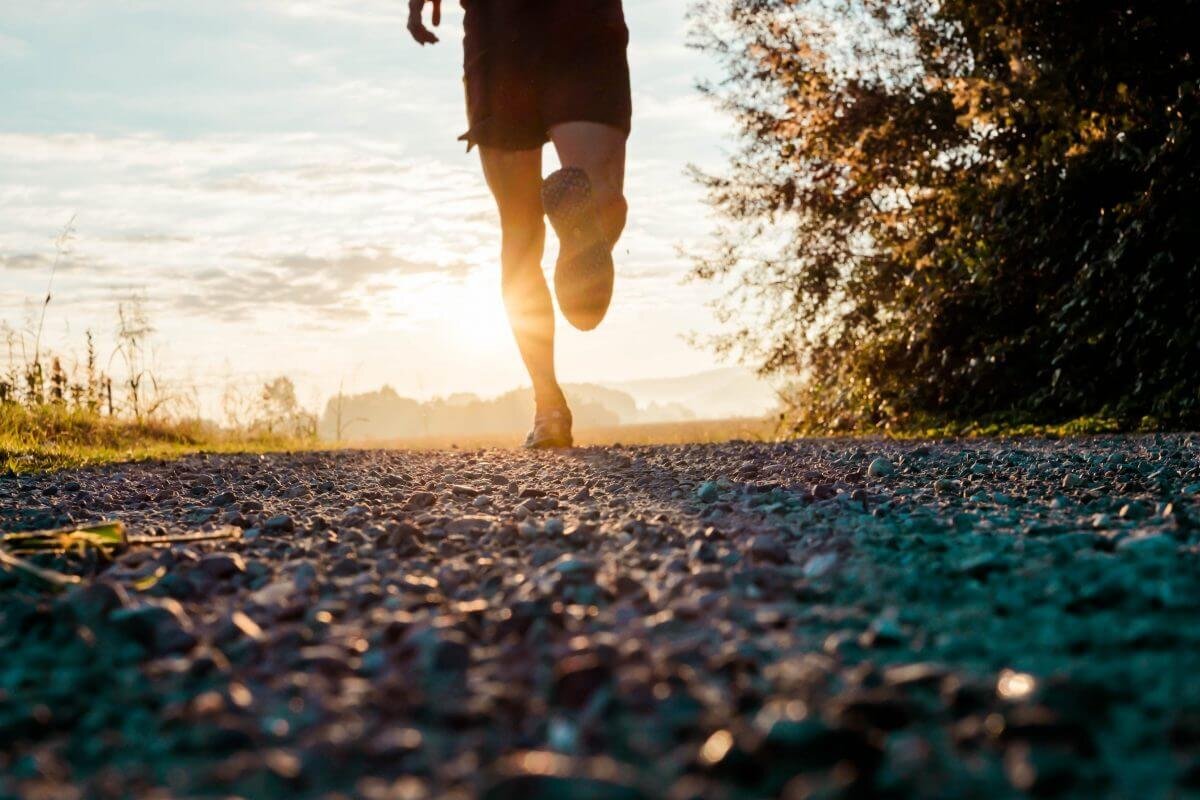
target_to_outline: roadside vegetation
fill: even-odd
[[[0,474],[26,473],[105,463],[176,457],[197,452],[277,451],[298,449],[311,446],[311,438],[224,428],[204,420],[163,418],[138,420],[106,416],[97,412],[54,405],[28,407],[9,402],[0,406]]]
[[[73,219],[55,240],[56,256],[36,316],[20,327],[0,322],[0,336],[4,349],[0,356],[0,474],[27,473],[100,463],[171,457],[202,451],[258,451],[295,449],[312,445],[316,438],[316,418],[299,405],[293,383],[283,375],[261,385],[261,390],[245,392],[229,385],[222,399],[224,422],[203,418],[192,389],[162,380],[156,369],[152,337],[155,332],[142,297],[134,294],[117,304],[111,346],[102,353],[92,330],[85,332],[82,355],[49,352],[42,339],[53,296],[54,276],[60,261],[69,253],[73,232]]]
[[[1200,3],[1140,4],[1109,2],[1006,3],[999,0],[702,0],[695,11],[696,45],[713,55],[725,72],[709,91],[735,123],[742,143],[725,170],[698,176],[720,221],[714,243],[696,253],[694,276],[722,286],[717,313],[728,325],[718,345],[767,375],[794,383],[786,402],[797,431],[888,432],[965,427],[1051,425],[1073,419],[1112,420],[1123,429],[1188,429],[1200,422],[1200,259],[1197,130],[1200,125],[1200,62],[1194,56]]]

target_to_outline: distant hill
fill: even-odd
[[[629,394],[642,406],[653,404],[670,404],[686,407],[699,419],[712,419],[755,416],[768,413],[779,404],[773,388],[751,371],[741,367],[726,367],[678,377],[606,383],[605,385]]]
[[[318,433],[323,440],[365,440],[452,436],[484,436],[525,432],[534,412],[532,389],[522,388],[488,399],[464,392],[424,402],[402,396],[388,385],[378,391],[330,398],[318,424]],[[773,405],[774,395],[747,371],[736,369],[716,370],[692,376],[607,385],[566,384],[563,388],[570,402],[577,429],[606,428],[624,425],[689,422],[693,420],[764,415]]]

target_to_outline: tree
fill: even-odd
[[[268,434],[276,434],[301,438],[311,438],[315,436],[316,423],[315,416],[303,410],[298,403],[294,385],[290,378],[280,376],[265,384],[261,396],[262,404],[259,425]]]
[[[797,378],[793,402],[801,423],[822,427],[865,422],[888,426],[919,415],[960,418],[1002,413],[1049,420],[1102,411],[1133,419],[1147,414],[1180,425],[1200,418],[1200,277],[1196,183],[1197,62],[1192,52],[1200,11],[1198,0],[1128,3],[1092,0],[708,0],[697,9],[697,45],[717,55],[727,79],[707,89],[737,121],[742,145],[727,174],[698,176],[723,219],[715,252],[698,258],[694,275],[731,284],[717,314],[740,322],[718,341],[768,372]]]

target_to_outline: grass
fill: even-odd
[[[139,421],[115,419],[82,410],[46,405],[31,408],[12,404],[1,404],[0,409],[0,474],[28,473],[107,463],[154,459],[174,458],[197,452],[261,452],[303,449],[309,443],[277,437],[238,435],[199,421]]]
[[[979,420],[949,420],[930,418],[909,420],[893,425],[884,431],[875,431],[876,436],[882,433],[890,438],[901,439],[1013,437],[1063,438],[1073,436],[1163,431],[1164,427],[1156,420],[1145,418],[1137,422],[1125,421],[1103,414],[1079,417],[1060,422],[1031,421],[1016,415],[1001,414]]]
[[[196,420],[167,422],[122,420],[53,405],[29,408],[12,404],[0,404],[0,474],[17,474],[58,470],[72,467],[153,459],[171,459],[199,452],[280,452],[338,447],[332,443],[230,432]],[[734,440],[773,441],[794,437],[885,437],[900,440],[957,437],[1059,437],[1159,429],[1149,419],[1134,427],[1103,416],[1081,418],[1058,424],[1034,424],[1002,419],[969,422],[911,421],[900,428],[851,431],[787,430],[774,418],[747,418],[646,424],[576,430],[576,443],[581,446],[716,443]],[[342,446],[354,448],[465,449],[519,447],[523,436],[515,433],[461,437],[439,436],[361,441]]]

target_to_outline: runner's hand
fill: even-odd
[[[424,25],[422,18],[423,9],[427,0],[413,0],[409,0],[409,18],[407,27],[414,40],[422,45],[435,43],[439,41],[438,37]],[[428,0],[433,5],[432,23],[435,28],[440,25],[441,15],[441,0]]]

